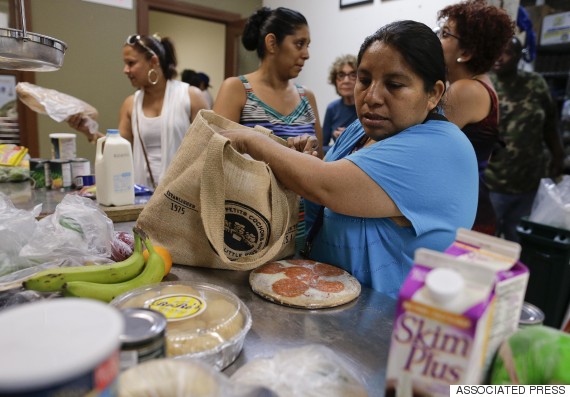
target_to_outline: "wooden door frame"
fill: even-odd
[[[191,4],[176,0],[137,0],[137,30],[139,34],[149,35],[149,12],[154,11],[165,12],[224,24],[226,28],[225,49],[225,58],[224,73],[226,78],[237,75],[238,71],[238,59],[239,37],[242,33],[246,20],[238,14],[201,6]]]
[[[31,157],[39,157],[39,145],[37,121],[37,113],[31,109],[18,99],[17,105],[20,140],[20,145],[27,147]],[[9,0],[8,4],[9,14],[9,26],[17,29],[21,29],[20,9],[18,0]],[[15,71],[3,70],[2,74],[10,74],[16,77],[17,82],[27,82],[35,85],[35,72],[23,71]],[[22,0],[25,8],[26,28],[27,31],[32,31],[31,14],[31,7],[30,0]]]

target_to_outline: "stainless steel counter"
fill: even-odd
[[[265,300],[252,292],[248,280],[249,272],[227,271],[174,265],[166,280],[189,280],[214,284],[225,288],[236,294],[250,309],[253,321],[251,330],[247,334],[242,352],[234,363],[223,371],[229,376],[245,363],[257,357],[270,357],[279,350],[317,343],[327,346],[349,361],[364,380],[370,396],[383,396],[386,366],[396,300],[368,288],[363,288],[360,297],[354,301],[339,307],[330,309],[308,310],[285,307]],[[0,184],[0,191],[9,192],[17,208],[31,209],[38,201],[48,205],[45,210],[53,210],[65,193],[61,192],[27,190],[23,184]],[[114,223],[116,231],[132,231],[134,222]]]

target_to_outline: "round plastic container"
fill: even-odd
[[[70,160],[76,158],[76,135],[69,133],[53,133],[49,135],[51,143],[51,149],[52,159]]]
[[[116,385],[119,373],[119,360],[120,338],[124,325],[123,318],[118,310],[100,302],[84,299],[66,298],[47,300],[19,305],[0,312],[0,351],[2,355],[0,362],[0,396],[27,394],[40,395],[97,395],[116,396]]]
[[[179,281],[180,282],[165,282],[144,287],[128,292],[114,299],[111,304],[121,309],[138,307],[147,308],[161,312],[167,319],[166,339],[167,349],[167,357],[182,358],[197,358],[221,370],[228,366],[236,359],[242,348],[245,337],[252,324],[250,311],[244,303],[233,293],[221,287],[210,284]]]

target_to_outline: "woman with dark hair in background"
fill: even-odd
[[[254,13],[248,20],[243,32],[242,43],[247,50],[256,52],[261,61],[258,69],[251,73],[226,79],[221,86],[216,98],[213,109],[218,114],[246,126],[260,125],[272,130],[277,135],[283,138],[297,138],[305,134],[314,135],[322,143],[320,123],[314,94],[308,89],[291,81],[298,76],[309,57],[310,34],[308,24],[304,16],[298,12],[284,7],[273,9],[263,7]]]
[[[133,148],[135,183],[145,186],[157,185],[167,169],[192,121],[199,110],[209,108],[199,88],[189,86],[187,83],[175,80],[177,60],[173,43],[167,38],[152,36],[131,35],[127,39],[123,48],[124,72],[137,91],[125,99],[120,110],[119,129],[121,136],[130,141]],[[91,137],[80,114],[72,117],[67,121],[71,127]]]
[[[357,117],[354,96],[354,88],[356,80],[356,57],[353,55],[343,55],[336,58],[330,68],[328,81],[335,87],[336,93],[341,97],[328,104],[323,123],[323,150],[325,155],[329,148],[330,140],[336,141],[349,124],[351,124]]]
[[[280,182],[307,199],[307,212],[311,212],[315,220],[311,225],[312,247],[308,258],[341,267],[350,272],[364,285],[395,297],[412,265],[415,250],[421,247],[442,251],[454,241],[457,227],[472,227],[477,205],[477,164],[473,147],[459,128],[439,114],[439,103],[445,91],[445,65],[441,45],[435,33],[424,24],[413,21],[401,21],[388,24],[364,40],[358,56],[355,98],[358,120],[349,125],[328,153],[324,161],[307,154],[316,144],[314,137],[299,139],[294,151],[276,143],[268,137],[246,130],[222,131],[236,149],[270,165]]]
[[[503,49],[514,32],[514,23],[505,11],[497,7],[486,4],[485,0],[469,0],[443,8],[438,13],[438,20],[440,24],[439,35],[443,49],[447,68],[449,87],[444,109],[445,116],[452,122],[459,126],[472,143],[477,156],[480,178],[478,209],[473,230],[494,235],[496,228],[496,219],[493,207],[489,197],[489,192],[483,180],[483,175],[493,149],[499,143],[498,124],[499,116],[497,95],[487,74],[501,54]]]

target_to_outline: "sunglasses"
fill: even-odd
[[[153,56],[157,54],[143,42],[141,36],[137,34],[133,34],[133,35],[128,36],[126,40],[126,44],[133,46],[137,44],[138,44],[142,47]]]

